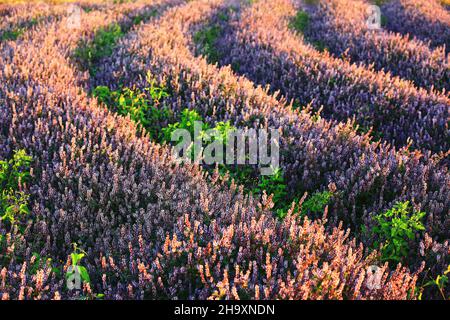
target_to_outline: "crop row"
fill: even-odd
[[[290,3],[284,2],[278,6],[274,5],[276,12],[265,26],[263,13],[253,16],[247,13],[229,28],[217,42],[223,53],[231,51],[230,54],[221,54],[220,64],[231,64],[235,70],[259,84],[270,84],[272,91],[278,90],[289,99],[295,99],[296,106],[311,104],[315,110],[322,108],[323,117],[344,121],[349,118],[355,117],[363,132],[372,127],[377,138],[390,142],[399,147],[406,145],[410,137],[413,141],[413,147],[438,151],[448,151],[449,132],[448,123],[450,101],[442,95],[427,92],[416,88],[409,83],[381,72],[375,72],[332,57],[326,53],[320,53],[310,46],[305,44],[288,29],[289,19],[295,16],[295,9]]]
[[[40,23],[59,17],[67,13],[67,6],[50,6],[43,4],[24,4],[22,5],[3,7],[0,6],[0,41],[15,40],[28,29]]]
[[[23,234],[0,221],[0,229],[6,240],[2,244],[2,269],[0,273],[0,291],[3,299],[34,298],[55,299],[73,296],[66,288],[63,273],[69,269],[70,259],[63,265],[73,242],[79,243],[87,253],[85,264],[92,281],[84,284],[82,295],[92,298],[101,293],[107,298],[293,298],[410,298],[417,277],[400,268],[391,272],[383,266],[382,289],[367,289],[366,269],[374,260],[375,254],[365,258],[363,248],[347,238],[349,234],[338,228],[328,234],[321,221],[300,220],[292,216],[280,221],[272,217],[270,200],[266,198],[259,201],[244,195],[234,186],[229,187],[215,176],[208,177],[196,166],[179,166],[172,160],[169,149],[154,144],[128,119],[112,114],[87,96],[77,84],[84,79],[84,74],[77,72],[70,61],[72,48],[86,34],[116,20],[121,15],[108,12],[84,14],[82,30],[67,29],[67,20],[30,31],[26,41],[17,46],[12,43],[1,45],[0,94],[2,110],[0,120],[0,151],[3,158],[8,158],[14,149],[24,148],[33,156],[31,180],[29,184],[31,199],[31,222],[26,223]],[[167,14],[167,23],[178,13],[196,19],[210,7],[206,2],[195,2]],[[124,8],[118,5],[117,14]]]
[[[326,53],[321,53],[305,43],[288,28],[290,21],[297,14],[294,6],[288,1],[276,1],[268,4],[266,9],[275,11],[271,16],[258,7],[246,11],[234,22],[221,22],[217,19],[210,24],[224,25],[220,38],[216,41],[221,65],[231,64],[235,71],[262,85],[270,84],[272,92],[278,90],[289,99],[294,99],[296,106],[310,104],[316,111],[322,108],[321,116],[342,121],[354,117],[364,133],[372,126],[376,137],[400,147],[407,145],[410,137],[414,147],[425,150],[447,151],[449,147],[449,130],[448,125],[450,102],[446,96],[416,88],[410,83],[382,72],[376,72],[333,57]]]
[[[281,166],[293,197],[300,197],[306,192],[337,190],[330,206],[331,219],[336,224],[342,220],[353,229],[355,235],[361,235],[361,223],[370,229],[374,222],[372,216],[391,207],[395,202],[409,200],[419,209],[427,213],[426,220],[427,230],[437,242],[435,249],[441,253],[437,255],[429,251],[422,256],[416,251],[411,265],[420,265],[421,259],[428,260],[433,254],[438,261],[431,263],[443,269],[448,256],[448,247],[449,204],[448,195],[449,177],[447,169],[434,157],[418,152],[411,152],[404,148],[397,151],[385,144],[371,142],[369,137],[358,135],[351,123],[337,124],[312,115],[307,112],[299,112],[268,94],[266,89],[254,87],[253,83],[242,77],[236,77],[229,67],[219,68],[194,55],[195,47],[193,36],[212,19],[228,9],[217,3],[217,8],[212,10],[207,2],[200,1],[183,8],[175,8],[156,24],[146,25],[120,42],[114,53],[99,64],[94,84],[107,86],[115,90],[118,82],[127,87],[144,89],[147,85],[145,78],[148,71],[155,76],[158,82],[168,89],[170,96],[164,99],[164,104],[176,118],[186,108],[199,112],[207,122],[213,125],[222,121],[229,121],[234,127],[266,127],[279,129],[282,134],[280,145],[282,157]],[[261,14],[267,12],[263,16],[266,26],[271,26],[271,18],[277,16],[280,3],[276,2],[259,2],[248,12]],[[371,243],[374,239],[369,236],[361,238],[363,242]]]

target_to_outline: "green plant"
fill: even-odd
[[[21,216],[29,213],[27,202],[28,202],[28,195],[22,191],[23,185],[28,179],[30,176],[29,170],[32,159],[24,150],[19,150],[14,152],[12,159],[5,161],[0,161],[0,187],[1,191],[0,204],[0,220],[4,220],[10,223],[11,226],[16,224],[17,221]]]
[[[54,267],[52,263],[52,259],[47,257],[42,257],[39,253],[35,252],[33,254],[34,259],[34,263],[30,263],[30,273],[32,274],[36,274],[38,270],[43,268],[46,267],[50,267],[51,271],[56,275],[58,276],[62,273],[61,272],[60,268]]]
[[[147,83],[150,85],[142,91],[135,88],[123,88],[112,92],[107,86],[98,86],[93,91],[93,96],[97,98],[99,102],[103,103],[115,112],[123,116],[129,116],[135,122],[136,122],[148,132],[153,139],[157,140],[161,139],[158,124],[164,119],[169,118],[169,111],[166,107],[161,107],[161,103],[162,99],[169,96],[165,88],[157,85],[155,80],[151,78],[150,74],[147,74]]]
[[[389,0],[375,0],[373,1],[374,3],[375,4],[379,6],[381,6],[387,2]]]
[[[22,23],[14,28],[6,31],[1,35],[0,39],[1,41],[16,40],[26,32],[26,30],[38,24],[42,19],[41,17],[37,18],[32,18],[30,21]]]
[[[216,125],[214,129],[216,133],[213,136],[213,140],[217,139],[221,141],[225,144],[229,143],[228,142],[228,139],[231,133],[235,131],[236,129],[235,127],[231,125],[230,121],[226,121],[228,122],[220,122],[216,123]]]
[[[4,41],[15,40],[21,36],[25,31],[25,28],[19,28],[21,27],[5,31],[1,36],[1,40]]]
[[[220,58],[219,52],[215,46],[216,43],[221,31],[220,25],[215,25],[210,27],[205,28],[199,31],[194,34],[194,41],[200,48],[200,54],[204,55],[207,59],[209,63],[217,63]]]
[[[272,175],[267,175],[261,176],[260,180],[257,186],[254,190],[254,193],[258,194],[262,194],[264,189],[268,195],[273,194],[273,198],[272,199],[275,205],[275,209],[280,207],[287,194],[287,186],[284,180],[283,174],[280,168],[275,168]]]
[[[287,194],[287,186],[284,180],[283,174],[280,168],[274,169],[274,173],[271,175],[255,177],[255,171],[251,166],[243,165],[233,166],[222,164],[219,167],[219,173],[223,176],[227,174],[239,184],[244,186],[247,191],[255,195],[261,195],[265,189],[267,195],[273,195],[272,201],[275,203],[275,209],[280,210],[285,209],[285,202]],[[201,142],[206,141],[214,141],[218,140],[227,145],[230,134],[237,129],[228,122],[218,122],[215,127],[211,130],[208,124],[202,123],[199,133],[198,131],[199,136],[193,138],[201,139]],[[178,129],[183,129],[189,131],[192,138],[194,135],[194,122],[203,120],[201,116],[194,110],[184,109],[181,114],[181,118],[179,122],[173,123],[162,129],[165,141],[170,142],[174,131]],[[195,159],[197,153],[193,144],[191,159]]]
[[[425,216],[425,212],[415,211],[411,212],[409,201],[405,202],[398,202],[392,208],[381,214],[375,216],[374,220],[379,224],[372,229],[372,232],[380,237],[380,242],[374,242],[375,248],[382,244],[381,251],[383,261],[390,261],[399,262],[408,255],[408,240],[414,240],[415,232],[426,230],[421,220]]]
[[[117,113],[123,116],[128,116],[134,121],[146,127],[151,123],[147,117],[147,113],[150,108],[144,93],[128,88],[123,88],[120,93],[115,92],[112,94],[117,94],[116,101]]]
[[[206,142],[219,141],[225,144],[228,142],[228,137],[235,129],[235,127],[231,125],[229,121],[225,122],[218,122],[215,127],[211,129],[209,125],[203,122],[203,117],[194,110],[184,109],[181,114],[180,121],[173,123],[162,129],[163,136],[163,140],[167,142],[171,142],[173,134],[175,130],[183,129],[189,131],[191,138],[194,138],[194,141],[200,141],[201,143]],[[193,144],[190,151],[192,160],[196,159],[199,154],[202,150],[196,150],[195,144]],[[201,122],[201,128],[199,128],[198,136],[195,136],[195,122]],[[177,141],[179,144],[181,141]]]
[[[362,126],[355,123],[353,127],[360,135],[364,135],[369,134],[369,135],[374,142],[381,141],[382,139],[382,133],[378,131],[373,130],[373,127]]]
[[[156,81],[152,76],[150,72],[147,72],[146,79],[147,82],[150,86],[143,89],[148,92],[154,104],[159,105],[162,99],[168,97],[169,95],[165,87],[163,86],[157,86]]]
[[[81,42],[75,52],[74,56],[86,70],[89,70],[91,75],[95,75],[96,71],[94,65],[102,58],[111,55],[114,47],[118,39],[123,36],[123,32],[121,26],[116,23],[104,28],[100,28],[96,33],[91,43]]]
[[[195,122],[199,122],[203,120],[201,116],[194,110],[184,109],[181,114],[181,118],[179,122],[177,122],[170,124],[165,128],[162,129],[163,134],[165,142],[170,142],[174,131],[180,129],[184,129],[190,131],[192,138],[194,135],[194,126]],[[201,131],[205,131],[209,129],[209,125],[203,122],[202,126]]]
[[[319,214],[323,213],[325,208],[329,203],[333,195],[333,193],[329,191],[325,191],[321,192],[316,192],[312,194],[310,198],[306,199],[300,206],[298,197],[293,199],[297,204],[293,209],[293,214],[299,214],[302,218],[308,214]],[[287,205],[280,209],[277,210],[277,214],[279,218],[284,218],[286,215],[289,209],[291,209],[291,205]],[[285,203],[288,204],[292,202],[288,201]]]
[[[96,97],[99,102],[104,104],[108,106],[108,107],[111,106],[115,98],[115,94],[106,86],[98,86],[93,90],[92,94],[95,98]]]
[[[29,214],[28,201],[29,197],[25,193],[11,190],[2,192],[2,205],[0,211],[0,216],[1,214],[0,220],[8,221],[12,225],[14,225],[21,215]]]
[[[228,174],[230,178],[234,180],[236,183],[244,186],[246,190],[250,190],[254,188],[255,182],[258,183],[258,178],[254,174],[254,170],[251,166],[245,165],[230,166],[224,164],[219,166],[219,173],[222,177]]]
[[[86,256],[86,252],[79,248],[77,244],[73,242],[73,251],[70,255],[71,265],[67,270],[65,276],[66,281],[67,289],[71,290],[74,289],[81,289],[81,287],[79,288],[70,287],[69,284],[73,284],[73,281],[79,276],[80,284],[81,286],[81,282],[85,284],[90,284],[91,282],[89,274],[85,266],[81,265],[81,260]],[[90,293],[89,295],[81,298],[84,299],[103,299],[105,294],[100,294]]]
[[[74,277],[79,275],[82,282],[85,283],[90,283],[90,278],[86,268],[80,264],[82,259],[84,258],[86,254],[82,249],[78,248],[77,244],[75,242],[73,245],[73,251],[70,255],[71,261],[71,268],[68,268],[68,269],[65,276],[66,276],[66,281],[70,281]]]
[[[327,46],[324,42],[320,40],[316,40],[311,43],[318,51],[322,52],[327,51],[329,50]]]
[[[316,192],[308,199],[302,204],[302,214],[309,214],[307,213],[318,214],[323,213],[323,212],[325,208],[329,203],[329,202],[333,195],[333,193],[329,191],[325,191],[321,192]]]
[[[382,27],[385,27],[387,25],[388,21],[386,16],[385,15],[381,15],[381,20],[380,22]]]
[[[139,24],[143,21],[147,20],[152,17],[154,17],[158,14],[158,10],[157,9],[153,9],[153,10],[147,13],[145,13],[141,15],[135,16],[133,19],[133,24],[135,25]]]
[[[229,16],[228,13],[224,12],[222,12],[218,14],[218,18],[220,21],[227,22],[229,20]],[[230,10],[231,12],[231,7]]]
[[[86,13],[89,13],[93,11],[93,8],[91,7],[85,6],[81,6],[82,10]]]
[[[9,188],[18,188],[21,183],[25,182],[30,176],[29,167],[33,158],[26,154],[25,150],[18,150],[13,153],[13,158],[8,161],[0,161],[0,184],[2,187],[2,189]]]
[[[445,295],[444,290],[448,284],[449,282],[448,275],[450,272],[450,266],[449,264],[446,270],[442,275],[438,275],[436,278],[426,283],[423,287],[433,286],[437,287],[437,288],[444,300],[450,299],[450,297],[447,298]],[[419,301],[421,298],[421,293],[419,296]]]
[[[290,27],[298,32],[303,33],[304,33],[307,28],[309,24],[309,16],[307,12],[300,10],[302,11],[298,11],[295,17],[293,17],[290,23]]]

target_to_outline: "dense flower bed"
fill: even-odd
[[[373,66],[377,70],[389,71],[393,74],[412,81],[418,86],[429,88],[433,87],[438,90],[445,89],[449,91],[450,75],[449,62],[444,48],[430,49],[424,42],[384,30],[372,30],[367,26],[368,14],[367,10],[369,3],[361,0],[327,0],[320,1],[318,7],[311,7],[307,11],[310,17],[308,27],[306,27],[305,34],[310,41],[319,42],[325,45],[331,53],[340,56],[345,56],[352,61],[361,62]],[[400,17],[388,19],[381,20],[406,26],[412,23],[420,29],[420,25],[416,24]]]
[[[145,73],[149,71],[168,87],[172,97],[165,101],[175,115],[186,107],[195,108],[210,123],[229,120],[237,127],[265,126],[279,128],[283,133],[281,144],[281,165],[289,184],[291,192],[301,196],[306,191],[325,190],[330,187],[339,190],[330,209],[334,222],[343,220],[358,233],[360,223],[372,225],[371,215],[389,208],[396,201],[410,200],[427,213],[428,230],[443,243],[448,239],[448,170],[428,155],[402,149],[398,151],[380,143],[371,143],[368,136],[359,136],[350,124],[337,124],[313,117],[307,112],[297,112],[267,93],[265,89],[257,87],[245,79],[234,76],[229,68],[218,68],[193,55],[192,34],[206,23],[207,16],[199,14],[196,21],[193,13],[174,9],[174,13],[157,24],[146,26],[121,42],[114,54],[103,62],[93,84],[114,87],[119,82],[127,86],[145,87]],[[278,12],[273,7],[262,9],[256,6],[271,6],[267,3],[259,2],[251,12],[269,12],[272,17]],[[444,269],[448,248],[444,244],[437,265]],[[218,8],[208,16],[215,17],[223,8]],[[362,240],[369,243],[374,239],[366,238]],[[265,17],[266,24],[271,20]],[[418,259],[415,264],[421,265]]]
[[[382,12],[386,17],[386,27],[393,31],[414,36],[427,42],[430,41],[433,46],[444,46],[447,53],[450,48],[450,12],[442,6],[437,0],[393,0],[385,3],[382,7]]]
[[[9,158],[14,150],[25,149],[33,158],[31,169],[32,179],[24,187],[30,194],[30,214],[21,233],[0,220],[0,234],[5,238],[0,247],[0,295],[2,299],[53,299],[83,297],[94,298],[100,294],[109,299],[143,298],[312,299],[413,299],[422,260],[432,254],[439,255],[435,268],[440,272],[448,254],[448,248],[425,236],[420,246],[423,256],[412,264],[413,273],[401,267],[381,266],[381,289],[368,287],[368,266],[380,263],[377,252],[368,253],[338,222],[370,222],[370,213],[389,207],[394,200],[410,199],[427,214],[427,231],[442,244],[448,236],[448,172],[427,154],[393,149],[356,134],[351,124],[338,124],[314,118],[307,112],[296,112],[246,79],[236,77],[229,68],[219,69],[191,53],[191,31],[221,9],[221,1],[199,0],[163,12],[180,1],[158,1],[119,5],[104,12],[83,13],[81,30],[69,30],[65,19],[28,31],[20,42],[0,44],[0,159]],[[290,213],[282,220],[273,217],[271,198],[264,195],[259,200],[243,193],[242,188],[221,179],[217,173],[210,175],[193,165],[179,165],[172,157],[169,148],[152,142],[130,119],[113,114],[87,95],[89,83],[115,86],[118,79],[123,85],[143,83],[140,79],[148,70],[170,89],[171,96],[166,102],[176,114],[186,107],[195,107],[210,123],[229,118],[237,126],[266,125],[283,129],[284,168],[292,186],[300,191],[328,188],[329,183],[342,192],[330,208],[328,225],[320,216],[314,221]],[[81,39],[92,39],[95,30],[119,21],[127,21],[127,14],[156,9],[161,16],[131,33],[121,42],[114,54],[99,65],[93,79],[85,72],[80,72],[72,60],[73,53]],[[83,262],[92,280],[80,291],[68,291],[63,274],[69,269],[73,241],[87,252]],[[362,201],[357,198],[367,191],[373,191],[373,198]]]
[[[231,64],[240,73],[260,84],[270,84],[272,91],[280,90],[288,99],[294,99],[301,105],[311,104],[315,110],[322,108],[322,116],[343,121],[354,116],[361,126],[366,129],[373,127],[376,135],[385,141],[392,142],[399,147],[407,144],[410,136],[413,140],[413,147],[438,151],[447,151],[449,146],[449,130],[448,125],[450,102],[446,96],[427,92],[416,88],[409,83],[381,72],[375,72],[332,57],[325,53],[320,53],[310,46],[305,44],[288,29],[289,19],[294,16],[296,11],[289,1],[268,3],[264,8],[256,7],[245,12],[226,31],[218,42],[219,51],[223,53],[220,60],[222,64]],[[273,14],[268,14],[266,8]]]

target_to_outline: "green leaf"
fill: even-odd
[[[80,274],[82,281],[86,283],[90,283],[90,278],[86,268],[82,266],[78,266],[78,270]]]
[[[378,235],[385,243],[382,250],[382,256],[383,260],[392,260],[399,261],[408,254],[409,250],[408,240],[413,240],[416,232],[426,230],[421,221],[421,219],[425,216],[424,212],[411,211],[408,201],[400,203],[396,203],[393,208],[385,212],[374,217],[374,220],[379,224],[371,230],[373,233]]]

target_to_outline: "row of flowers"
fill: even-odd
[[[399,266],[395,271],[381,265],[379,285],[368,286],[367,268],[376,260],[376,253],[366,256],[362,246],[349,238],[349,234],[339,226],[331,231],[325,229],[322,221],[302,220],[290,214],[283,221],[273,218],[270,208],[273,204],[268,196],[258,200],[243,194],[240,188],[220,180],[218,175],[207,176],[199,167],[187,165],[181,166],[174,163],[169,149],[155,144],[142,134],[131,120],[113,114],[88,97],[79,83],[86,81],[86,74],[78,72],[70,61],[71,52],[81,38],[92,35],[92,31],[120,19],[123,8],[120,4],[112,12],[83,14],[82,30],[68,30],[64,20],[30,32],[25,41],[1,45],[1,70],[0,155],[6,159],[14,149],[25,148],[33,157],[30,191],[31,220],[21,234],[0,222],[0,234],[5,235],[1,250],[0,291],[2,299],[55,299],[85,296],[117,299],[140,298],[355,298],[411,299],[417,277]],[[179,26],[179,21],[199,21],[212,10],[211,1],[197,1],[169,11],[161,20],[144,28],[137,34],[132,33],[123,44],[138,44],[147,32],[160,27],[159,36],[166,37]],[[66,258],[75,241],[87,252],[83,262],[90,275],[90,282],[85,282],[82,291],[68,291],[63,275],[74,261]],[[245,92],[257,91],[256,101],[262,98],[277,105],[276,101],[243,79],[239,84],[229,71],[220,73]],[[117,50],[140,50],[145,48],[121,47]],[[111,64],[119,71],[128,65]],[[202,68],[215,70],[203,63]]]
[[[373,237],[361,235],[360,224],[366,225],[369,230],[373,224],[372,215],[391,207],[395,202],[409,200],[419,209],[427,212],[426,222],[428,231],[437,242],[421,240],[426,253],[414,255],[410,266],[420,267],[422,259],[430,259],[435,271],[445,270],[448,256],[448,227],[449,223],[448,180],[448,169],[440,163],[439,158],[428,153],[412,152],[405,148],[397,150],[385,144],[371,142],[369,135],[358,135],[351,122],[339,124],[327,121],[306,111],[295,111],[281,99],[268,94],[268,89],[257,87],[245,78],[236,76],[229,67],[220,68],[201,57],[195,57],[196,46],[192,35],[216,18],[224,21],[222,12],[229,12],[228,6],[219,1],[208,3],[200,1],[186,8],[175,8],[157,23],[145,26],[121,41],[114,53],[100,64],[93,84],[116,88],[118,82],[127,87],[146,88],[146,72],[153,74],[158,82],[168,89],[170,96],[164,100],[164,105],[177,117],[184,108],[196,109],[211,126],[221,121],[230,121],[234,127],[263,127],[278,128],[282,134],[280,145],[282,158],[281,166],[293,197],[318,190],[336,190],[330,210],[332,225],[342,221],[353,228],[354,233],[366,244],[373,242]],[[279,13],[280,1],[264,2],[260,1],[239,17],[243,19],[261,15],[259,22],[274,31],[280,29],[270,24]],[[229,47],[228,54],[235,55],[243,45]],[[259,63],[258,56],[252,56],[251,67]],[[266,63],[263,70],[270,72],[270,64]]]

